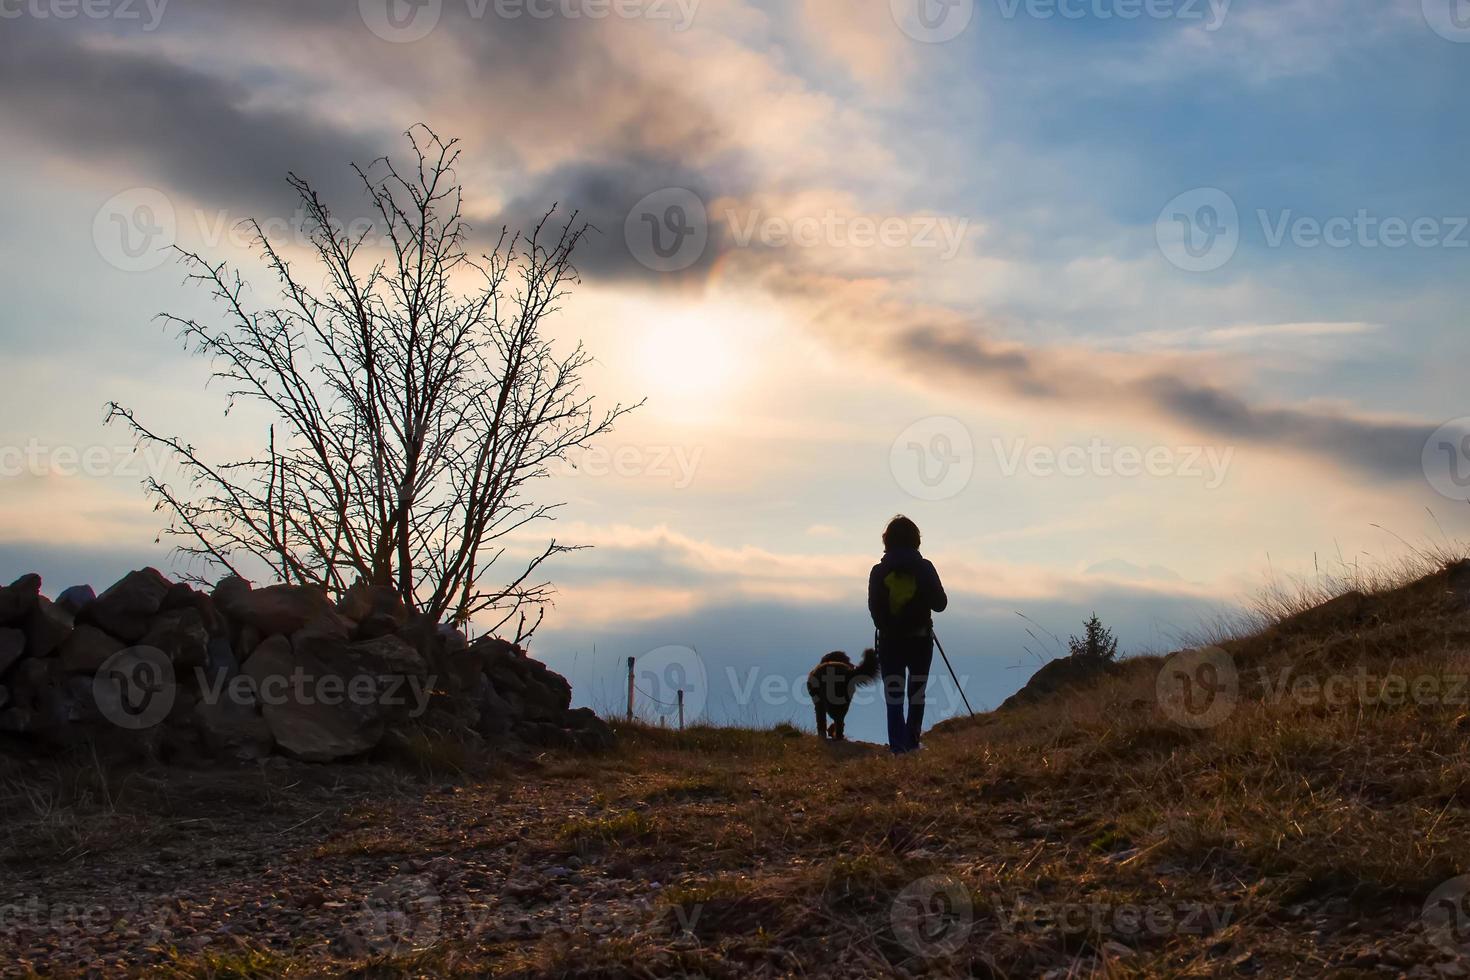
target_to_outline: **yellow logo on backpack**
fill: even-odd
[[[896,616],[904,609],[917,593],[918,589],[916,579],[913,575],[891,572],[883,579],[888,592],[890,614]]]

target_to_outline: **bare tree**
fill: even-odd
[[[554,555],[576,549],[555,540],[504,567],[508,535],[551,515],[560,504],[535,503],[526,486],[637,405],[598,412],[580,385],[589,358],[581,344],[558,355],[542,329],[577,276],[571,256],[587,229],[574,214],[557,229],[548,215],[525,235],[502,230],[492,252],[472,259],[454,166],[460,150],[421,126],[407,133],[418,164],[401,172],[386,157],[356,171],[373,203],[375,229],[348,234],[305,180],[288,177],[301,200],[314,271],[325,270],[315,291],[255,221],[247,223],[262,259],[278,281],[280,306],[254,310],[246,304],[247,284],[238,272],[180,248],[181,261],[224,309],[223,327],[162,313],[193,351],[212,359],[214,376],[228,386],[227,414],[239,398],[262,402],[275,418],[264,453],[242,461],[212,464],[183,440],[150,430],[128,409],[111,402],[107,418],[124,422],[142,445],[163,446],[178,455],[186,479],[171,484],[151,477],[144,487],[170,519],[165,532],[211,572],[240,572],[245,555],[271,568],[283,582],[311,584],[338,594],[356,579],[393,587],[411,609],[461,624],[488,611],[497,630],[516,616],[518,642],[538,626],[552,590],[537,570]]]

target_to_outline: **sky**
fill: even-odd
[[[648,402],[536,491],[567,505],[536,535],[589,546],[550,568],[560,593],[531,650],[572,679],[578,702],[620,711],[627,656],[637,658],[639,712],[667,719],[678,687],[692,719],[809,723],[800,680],[822,653],[871,643],[864,588],[889,516],[913,516],[952,597],[937,631],[974,708],[995,707],[1096,610],[1129,652],[1162,652],[1192,643],[1264,585],[1385,561],[1413,547],[1463,538],[1470,516],[1470,409],[1464,393],[1470,214],[1463,94],[1470,85],[1470,2],[1452,0],[0,0],[0,166],[7,177],[0,228],[0,574],[41,571],[50,594],[78,581],[104,585],[143,563],[176,571],[140,478],[177,473],[166,459],[134,457],[126,432],[102,423],[112,399],[221,460],[261,446],[266,419],[224,411],[223,396],[155,315],[213,313],[163,248],[174,243],[253,270],[237,222],[260,218],[290,241],[296,206],[285,176],[300,173],[345,217],[366,207],[349,165],[407,153],[406,130],[419,123],[462,141],[466,213],[477,230],[524,227],[556,204],[596,226],[577,259],[583,280],[547,329],[597,357],[586,382],[607,403]],[[849,732],[877,739],[880,710],[855,708]],[[931,718],[965,710],[949,681],[936,692]]]

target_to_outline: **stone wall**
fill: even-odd
[[[278,751],[308,761],[330,761],[369,753],[389,735],[417,725],[464,739],[499,744],[598,750],[612,745],[612,732],[590,709],[570,709],[571,689],[565,679],[506,640],[485,637],[468,644],[461,633],[411,613],[390,588],[358,584],[335,602],[314,587],[275,585],[257,589],[238,577],[225,578],[209,594],[169,580],[147,567],[130,573],[98,596],[89,586],[70,587],[52,599],[43,594],[41,577],[28,574],[0,591],[0,737],[40,747],[86,742],[136,747],[154,758],[253,759]]]

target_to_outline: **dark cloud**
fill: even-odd
[[[1221,387],[1173,376],[1151,375],[1136,379],[1116,379],[1106,376],[1104,367],[1090,377],[1053,361],[1044,351],[1028,351],[999,344],[982,335],[959,327],[917,326],[896,334],[887,349],[907,367],[1003,390],[1030,398],[1062,404],[1091,405],[1101,401],[1143,411],[1217,438],[1308,453],[1381,478],[1423,480],[1421,451],[1435,424],[1382,421],[1344,413],[1295,408],[1257,406]]]
[[[668,158],[641,157],[600,163],[580,162],[557,168],[541,176],[532,187],[522,192],[487,224],[493,228],[529,229],[555,204],[564,212],[576,208],[578,220],[593,227],[578,254],[577,267],[588,276],[616,280],[640,279],[655,285],[702,278],[730,245],[719,224],[707,210],[708,203],[731,189],[729,183],[721,187],[715,177]],[[660,221],[667,205],[679,199],[666,197],[670,189],[688,190],[693,196],[682,215],[693,237],[686,245],[691,262],[676,270],[662,271],[647,264],[653,228],[633,209],[654,194],[648,206]],[[672,249],[675,244],[674,234],[664,230],[664,244]]]
[[[1287,407],[1267,408],[1252,406],[1239,397],[1218,388],[1167,377],[1153,377],[1136,383],[1136,389],[1166,414],[1203,432],[1248,442],[1292,448],[1328,458],[1370,474],[1395,479],[1423,479],[1422,449],[1436,425],[1380,421],[1339,413],[1327,413]]]
[[[0,37],[0,84],[20,95],[0,105],[0,119],[48,147],[118,177],[119,188],[147,185],[246,217],[292,217],[297,203],[284,178],[293,172],[307,179],[344,221],[370,214],[370,203],[350,165],[405,151],[401,132],[424,120],[444,136],[464,139],[459,175],[470,185],[501,181],[510,194],[498,214],[470,216],[482,244],[492,244],[502,225],[526,232],[554,205],[595,226],[579,254],[578,267],[589,277],[669,282],[701,279],[724,249],[717,227],[694,216],[703,244],[699,259],[673,273],[654,271],[631,254],[624,231],[629,212],[644,196],[666,188],[685,188],[705,203],[732,189],[739,167],[717,122],[674,86],[650,80],[611,55],[596,23],[559,18],[470,18],[468,4],[447,3],[435,35],[421,43],[391,45],[366,29],[354,3],[225,5],[209,0],[169,13],[164,26],[182,38],[214,36],[234,25],[248,38],[326,46],[339,84],[418,94],[429,119],[384,119],[369,132],[347,129],[316,116],[299,103],[260,101],[256,87],[171,61],[166,53],[99,43],[98,28],[65,29],[33,21],[8,22]],[[448,50],[464,57],[463,83],[443,92],[422,70],[425,57],[442,57]],[[543,150],[568,161],[539,170],[533,158]],[[692,160],[721,160],[720,165],[695,165]]]
[[[919,326],[906,331],[899,340],[898,345],[908,357],[926,363],[943,364],[947,370],[1003,384],[1015,393],[1035,398],[1055,398],[1061,395],[1054,381],[1045,378],[1034,357],[1022,349],[1002,346],[963,330],[931,326]]]
[[[0,85],[13,94],[0,107],[0,115],[78,160],[95,160],[101,170],[129,169],[128,181],[185,193],[199,201],[241,211],[241,217],[287,214],[296,205],[284,177],[293,171],[309,178],[331,203],[361,200],[349,162],[367,163],[387,149],[390,143],[348,132],[306,114],[253,106],[247,90],[161,58],[81,44],[81,34],[9,22],[0,34]]]

